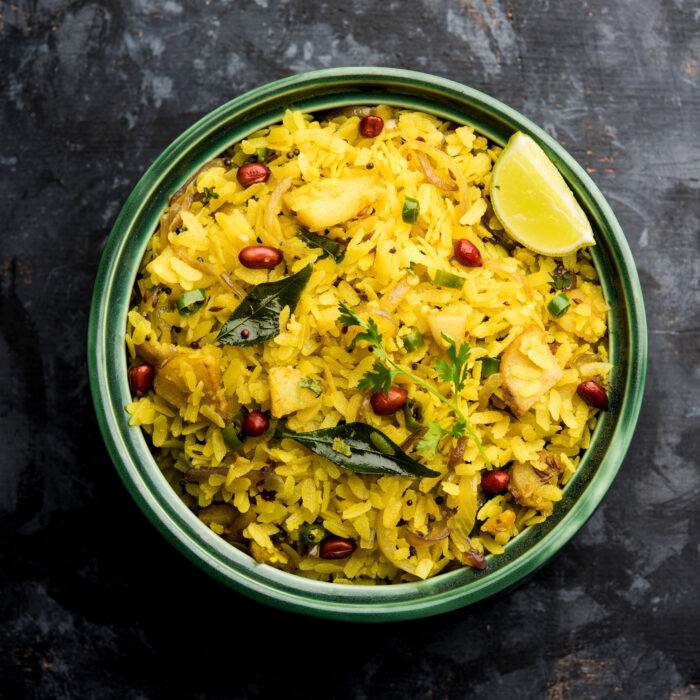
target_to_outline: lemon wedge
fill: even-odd
[[[510,236],[526,247],[538,253],[551,256],[560,256],[595,243],[589,221],[560,173],[542,149],[532,138],[518,131],[511,138],[495,164],[490,185],[491,200],[496,215]]]

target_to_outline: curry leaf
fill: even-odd
[[[345,258],[345,250],[340,242],[325,236],[309,232],[306,228],[299,227],[296,236],[305,243],[308,247],[321,249],[324,253],[318,258],[323,259],[329,256],[333,257],[336,263],[340,263]]]
[[[293,312],[305,287],[311,276],[313,265],[308,265],[297,273],[289,277],[273,282],[262,283],[254,287],[242,301],[220,330],[216,340],[225,345],[248,346],[267,341],[280,334],[279,315],[286,305]]]
[[[284,429],[278,433],[279,437],[292,439],[300,443],[314,453],[326,458],[338,466],[357,473],[401,475],[415,477],[439,477],[439,473],[426,467],[409,456],[382,432],[364,423],[355,422],[304,433],[295,433]]]

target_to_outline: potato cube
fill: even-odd
[[[295,213],[299,222],[312,230],[326,229],[356,217],[361,211],[375,200],[377,195],[376,178],[372,175],[358,175],[349,177],[336,178],[332,177],[325,178],[316,183],[304,185],[293,190],[284,196],[285,205]]]
[[[542,329],[533,324],[527,328],[511,342],[502,355],[500,367],[504,400],[515,415],[520,418],[532,407],[539,398],[550,390],[561,378],[563,371],[551,353],[546,342],[546,335]]]
[[[274,417],[279,418],[299,410],[312,406],[316,400],[314,392],[309,389],[300,387],[299,383],[305,375],[299,370],[292,367],[273,367],[268,371],[271,407],[271,412]]]

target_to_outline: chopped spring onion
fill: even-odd
[[[245,437],[242,430],[242,426],[239,419],[234,419],[227,423],[222,432],[222,436],[225,444],[229,451],[234,451],[239,450],[243,445]]]
[[[462,277],[458,276],[446,271],[441,270],[437,270],[433,282],[436,286],[442,286],[452,288],[457,290],[461,290],[466,280]]]
[[[403,346],[407,352],[413,352],[424,345],[424,340],[418,328],[413,326],[408,334],[402,337]]]
[[[404,407],[404,416],[407,430],[413,432],[420,429],[424,426],[424,410],[423,405],[418,399],[409,399]]]
[[[176,305],[180,314],[185,316],[193,314],[206,300],[206,295],[203,289],[197,288],[180,295],[176,300]]]
[[[552,317],[556,319],[561,318],[567,311],[571,305],[571,302],[564,292],[560,292],[549,301],[547,308]]]
[[[402,218],[405,223],[416,224],[419,213],[419,205],[416,199],[406,196],[404,200],[404,203],[402,211]]]
[[[299,539],[302,544],[311,546],[319,543],[329,535],[328,531],[321,525],[316,523],[308,524],[299,532]]]
[[[484,379],[500,371],[500,358],[484,357],[480,360],[482,365],[481,374],[481,378]]]

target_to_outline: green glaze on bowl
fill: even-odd
[[[246,93],[208,114],[174,141],[145,173],[122,209],[106,244],[96,280],[89,323],[88,354],[91,389],[102,434],[116,468],[135,501],[164,536],[192,561],[220,581],[254,599],[287,610],[324,617],[363,621],[379,621],[423,617],[464,606],[514,587],[545,563],[582,527],[606,493],[621,464],[630,443],[640,409],[646,369],[647,338],[642,296],[635,265],[622,231],[605,199],[585,172],[559,144],[529,120],[497,100],[460,84],[425,74],[394,69],[362,67],[325,70],[287,78]],[[610,410],[602,414],[585,457],[550,518],[509,542],[503,555],[490,557],[486,571],[464,568],[425,581],[384,586],[347,586],[314,581],[263,565],[226,543],[198,520],[166,482],[154,460],[140,428],[130,426],[125,407],[131,400],[124,338],[131,291],[144,250],[169,197],[195,169],[253,131],[280,120],[287,107],[313,113],[346,105],[379,103],[428,112],[457,123],[470,124],[497,144],[504,145],[515,130],[527,133],[541,145],[564,176],[592,223],[597,243],[592,252],[609,306],[610,354],[614,366]]]

